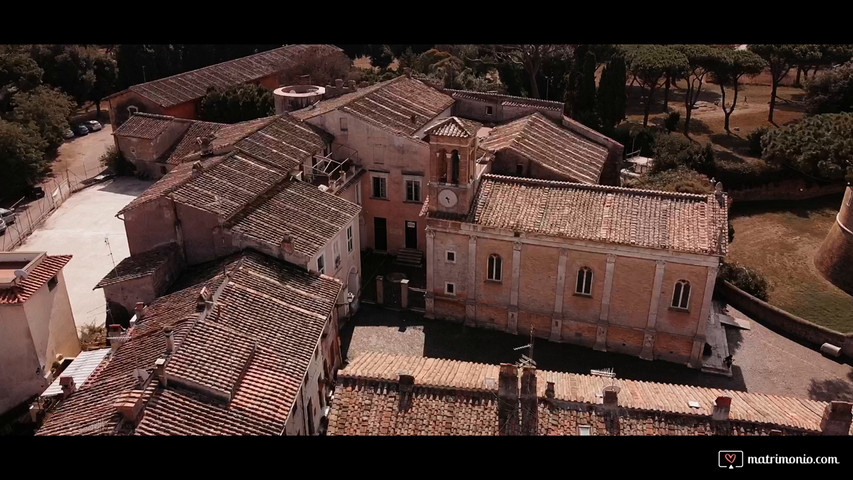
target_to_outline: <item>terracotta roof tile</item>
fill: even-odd
[[[171,244],[153,249],[138,255],[133,255],[124,259],[99,282],[94,288],[100,288],[132,279],[144,277],[152,274],[161,266],[168,262],[173,256],[177,255],[178,249],[176,244],[172,243]]]
[[[710,421],[715,400],[720,396],[732,397],[729,418],[733,427],[749,434],[767,434],[771,428],[783,428],[790,434],[818,433],[826,403],[807,399],[724,390],[546,371],[537,371],[537,393],[539,400],[539,434],[578,435],[577,425],[590,425],[597,434],[648,435],[693,435],[721,428]],[[359,356],[340,372],[329,424],[329,435],[411,434],[414,430],[421,434],[444,435],[475,434],[496,435],[497,410],[496,406],[499,366],[370,352]],[[604,386],[618,385],[619,429],[605,423],[605,417],[579,405],[602,406]],[[408,410],[400,410],[398,380],[401,371],[414,376],[414,396]],[[437,415],[455,419],[451,430],[429,418]],[[554,401],[546,400],[545,392],[548,381],[556,384]],[[687,403],[696,400],[701,407],[692,409]]]
[[[0,288],[0,304],[16,304],[25,302],[51,279],[57,275],[71,259],[72,255],[58,255],[54,256],[47,256],[34,268],[28,272],[27,278],[22,280],[17,286],[9,288]]]
[[[564,106],[562,102],[544,100],[493,93],[470,91],[464,90],[447,89],[443,90],[455,98],[459,98],[483,100],[498,102],[502,105],[528,107],[532,106],[557,111],[562,111]]]
[[[480,123],[470,120],[457,117],[447,117],[438,121],[434,124],[426,129],[424,133],[430,135],[468,138],[476,136],[478,131],[482,126]]]
[[[727,248],[727,208],[713,195],[704,195],[663,192],[510,177],[486,174],[482,178],[466,221],[488,227],[570,238],[695,253],[725,255]]]
[[[113,132],[113,135],[118,136],[131,137],[147,139],[154,139],[164,131],[175,121],[174,117],[169,116],[145,113],[138,113],[133,115]]]
[[[539,113],[535,113],[492,129],[489,134],[480,144],[481,148],[491,152],[510,151],[525,158],[547,169],[570,178],[574,181],[593,184],[597,184],[609,153],[607,148],[563,127],[559,126]]]
[[[329,45],[290,45],[267,51],[145,83],[132,86],[129,90],[163,107],[168,107],[202,98],[210,87],[224,88],[253,81],[284,70],[298,64],[300,60],[308,56],[327,56],[341,52],[339,48]]]

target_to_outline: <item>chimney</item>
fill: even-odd
[[[136,302],[136,304],[134,310],[136,316],[137,322],[141,321],[143,313],[144,306],[144,302]]]
[[[114,354],[117,350],[127,339],[123,333],[122,328],[120,324],[112,324],[108,326],[108,331],[107,338],[109,342],[111,349],[111,353]]]
[[[294,253],[293,240],[291,235],[285,234],[282,238],[280,245],[281,250],[284,254],[288,255],[292,255]]]
[[[827,435],[844,436],[849,435],[851,424],[853,403],[842,401],[832,401],[826,407],[821,420],[820,427],[823,435]]]
[[[204,311],[208,307],[208,303],[210,303],[212,299],[212,295],[209,291],[205,285],[201,290],[197,299],[197,303],[196,310],[198,312]]]
[[[417,123],[417,118],[416,114],[412,114],[410,117],[410,122],[414,124]]]
[[[196,177],[200,176],[203,172],[203,167],[201,161],[197,161],[193,163],[192,168],[192,177]]]
[[[404,72],[407,78],[411,78],[412,76],[412,69],[409,67],[404,67]]]
[[[60,384],[62,392],[62,397],[63,399],[67,398],[75,392],[76,392],[76,386],[73,377],[69,376],[60,376]]]
[[[174,344],[172,328],[171,326],[167,326],[163,328],[166,340],[166,352],[169,354],[173,353],[174,349]]]
[[[728,421],[729,417],[731,402],[732,401],[731,397],[721,396],[716,399],[714,408],[713,410],[712,419],[716,421]]]
[[[548,381],[546,385],[545,395],[547,399],[553,400],[555,397],[555,386],[554,382],[553,382]]]
[[[412,406],[412,400],[414,384],[414,377],[406,372],[400,372],[398,380],[399,390],[399,411],[406,411]]]
[[[604,406],[610,407],[614,407],[618,406],[618,394],[620,390],[619,386],[613,385],[609,385],[603,388],[603,402]]]
[[[212,142],[215,137],[209,134],[202,137],[197,137],[196,140],[197,144],[200,146],[200,152],[202,156],[207,156],[212,154],[213,152]]]
[[[499,374],[498,399],[499,435],[518,435],[519,425],[518,411],[519,395],[517,366],[513,364],[501,364]]]
[[[523,367],[521,382],[521,393],[520,397],[521,409],[521,435],[534,436],[538,434],[538,415],[537,386],[536,371],[535,367]]]
[[[161,385],[165,388],[167,387],[167,381],[165,373],[166,358],[158,358],[155,362],[155,374],[157,379]]]
[[[340,89],[343,87],[344,83],[343,79],[335,79],[335,87],[336,89]]]
[[[348,83],[348,88],[352,90],[353,91],[357,90],[358,87],[357,86],[355,80],[349,80]]]
[[[122,416],[124,420],[131,422],[135,422],[143,406],[142,397],[143,390],[129,390],[120,393],[114,405],[116,409]]]
[[[311,83],[311,79],[310,75],[302,75],[298,77],[299,85],[310,85]]]

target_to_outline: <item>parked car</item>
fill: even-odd
[[[65,139],[69,139],[74,138],[75,134],[73,130],[70,128],[63,130],[63,136]]]
[[[95,120],[92,120],[84,122],[84,124],[90,132],[98,131],[102,129],[103,128],[101,124],[97,121]]]
[[[83,124],[78,124],[73,127],[74,134],[78,136],[84,136],[88,134],[89,133],[89,129]]]
[[[39,186],[33,186],[35,187],[30,187],[29,192],[28,190],[27,196],[32,199],[39,199],[44,197],[45,193],[43,187]]]
[[[7,226],[4,220],[0,219],[0,235],[4,235],[7,229]]]
[[[7,225],[11,225],[15,223],[16,218],[17,214],[12,210],[0,208],[0,217]]]

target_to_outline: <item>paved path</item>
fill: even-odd
[[[734,359],[731,378],[705,373],[672,363],[660,361],[649,362],[632,356],[602,352],[578,346],[553,343],[539,339],[535,340],[534,357],[541,369],[588,374],[591,369],[615,368],[617,377],[658,382],[684,384],[817,399],[825,401],[839,399],[853,400],[853,367],[825,357],[818,352],[779,335],[751,320],[751,331],[727,328],[728,344]],[[342,347],[344,356],[351,359],[366,351],[378,351],[494,364],[517,361],[522,352],[512,350],[528,343],[528,338],[441,321],[426,320],[414,312],[396,312],[365,304],[343,332]]]
[[[103,324],[105,320],[105,302],[102,290],[92,290],[98,281],[113,268],[113,261],[117,263],[129,255],[128,247],[123,222],[115,217],[116,213],[152,183],[129,177],[122,177],[77,192],[64,202],[17,250],[22,251],[45,251],[49,254],[72,254],[74,259],[63,270],[77,327],[92,323]]]

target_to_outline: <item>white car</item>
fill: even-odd
[[[8,209],[0,208],[0,219],[2,219],[6,225],[10,225],[14,224],[16,219],[16,215],[14,211]]]
[[[0,220],[0,235],[4,235],[7,229],[7,226],[5,222],[1,217]]]
[[[98,131],[102,129],[103,128],[101,124],[97,121],[95,120],[91,120],[83,123],[87,128],[90,132]]]

